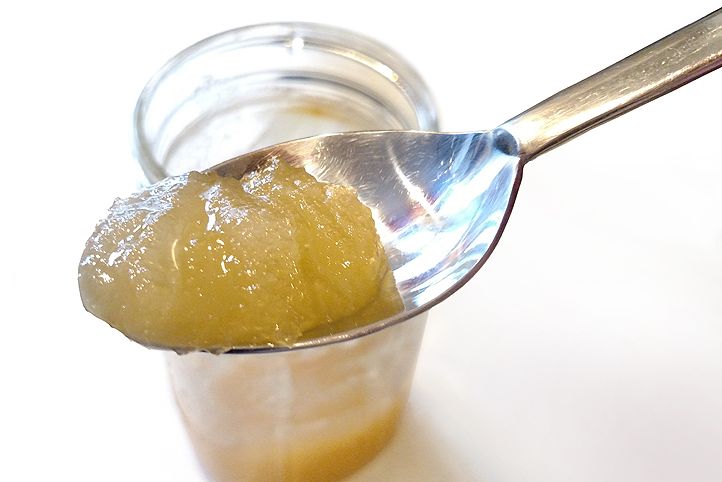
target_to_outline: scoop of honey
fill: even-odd
[[[116,200],[87,243],[79,267],[79,287],[85,309],[139,343],[151,347],[172,349],[178,352],[200,350],[221,353],[239,346],[268,345],[289,346],[303,336],[316,336],[354,328],[383,319],[404,309],[369,209],[359,201],[353,188],[320,182],[301,169],[273,159],[237,179],[195,172],[165,179],[128,198]]]

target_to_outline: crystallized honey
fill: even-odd
[[[136,341],[147,346],[171,348],[179,352],[202,350],[219,353],[236,346],[269,344],[290,345],[301,337],[348,329],[388,317],[403,309],[384,250],[376,233],[371,211],[359,201],[353,188],[319,182],[303,170],[274,159],[238,180],[196,172],[168,178],[130,197],[117,200],[88,241],[79,266],[79,287],[86,309]]]

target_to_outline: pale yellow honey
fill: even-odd
[[[140,344],[165,347],[181,352],[199,349],[220,353],[236,346],[266,344],[289,345],[306,333],[319,334],[354,327],[390,316],[403,308],[369,209],[360,202],[352,188],[319,182],[302,169],[273,160],[239,180],[195,172],[165,180],[129,198],[116,200],[107,218],[100,222],[87,244],[79,268],[80,291],[85,308]]]

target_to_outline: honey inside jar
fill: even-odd
[[[211,479],[217,482],[252,481],[328,482],[341,480],[365,465],[386,446],[397,430],[413,379],[415,364],[424,330],[426,315],[422,317],[352,341],[290,352],[217,356],[202,352],[167,356],[170,376],[180,414],[199,459]]]

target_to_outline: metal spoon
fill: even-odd
[[[509,216],[521,182],[523,166],[531,160],[573,138],[722,66],[722,13],[720,9],[592,76],[558,93],[490,131],[458,134],[398,131],[332,134],[283,143],[234,158],[209,169],[225,176],[239,177],[250,168],[268,158],[278,157],[293,165],[301,166],[321,180],[356,187],[360,200],[372,209],[407,311],[359,329],[322,337],[298,341],[292,348],[316,346],[362,336],[401,322],[429,309],[455,292],[475,274],[488,258],[498,242]],[[289,347],[236,347],[235,352],[284,349]]]

